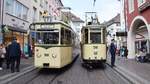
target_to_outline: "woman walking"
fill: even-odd
[[[0,46],[0,70],[4,69],[2,67],[5,56],[6,50],[5,51],[5,47],[2,43]]]

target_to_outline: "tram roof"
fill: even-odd
[[[57,24],[61,24],[68,27],[68,28],[72,29],[71,26],[66,23],[62,21],[55,21],[51,22],[36,22],[31,24],[30,26],[33,25],[38,25],[42,24],[40,25],[48,24],[52,25]]]
[[[93,29],[106,28],[106,26],[101,24],[102,25],[88,25],[82,27],[84,28],[88,28]]]

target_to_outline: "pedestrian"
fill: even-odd
[[[128,50],[126,46],[125,45],[124,57],[127,58],[128,54]]]
[[[112,39],[111,42],[109,52],[110,50],[111,58],[111,67],[114,67],[115,65],[115,59],[116,51],[116,47],[114,43],[114,39]]]
[[[4,69],[2,67],[4,61],[6,50],[5,51],[5,47],[2,43],[0,46],[0,70]]]
[[[15,70],[15,68],[18,73],[20,71],[20,67],[19,69],[20,65],[21,51],[21,49],[19,43],[17,43],[17,39],[14,37],[11,44],[10,43],[9,50],[10,48],[9,53],[11,64],[11,72],[13,73]]]
[[[31,46],[32,45],[28,44],[28,49],[29,57],[32,57],[32,51]]]
[[[10,65],[10,57],[9,53],[10,47],[11,42],[9,42],[6,47],[6,52],[5,56],[6,62],[6,68],[9,69]]]

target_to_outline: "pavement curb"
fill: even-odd
[[[121,74],[127,78],[135,84],[149,84],[150,82],[150,81],[147,80],[143,78],[138,75],[131,72],[119,66],[118,66],[114,68],[117,72]]]
[[[30,66],[26,68],[25,68],[19,72],[11,73],[7,75],[0,77],[0,84],[6,84],[15,79],[19,78],[19,77],[28,73],[36,69],[34,66]]]
[[[150,81],[146,80],[138,75],[131,72],[130,71],[119,66],[115,66],[117,67],[112,68],[121,75],[132,83],[135,84],[149,84],[150,82]],[[106,64],[111,65],[109,63]]]

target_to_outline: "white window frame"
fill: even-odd
[[[128,3],[129,13],[132,13],[134,10],[134,4],[135,0],[128,0]]]
[[[138,8],[139,7],[145,3],[146,1],[147,0],[142,0],[142,3],[141,0],[137,0],[138,4]]]
[[[6,0],[4,1],[6,1],[5,4],[5,10],[8,12],[6,13],[13,14],[14,14],[15,1],[16,0],[12,0],[13,2],[14,3],[10,3]],[[13,8],[12,9],[11,11],[7,6],[9,5],[6,5],[6,3],[9,3],[10,6],[11,4]]]

